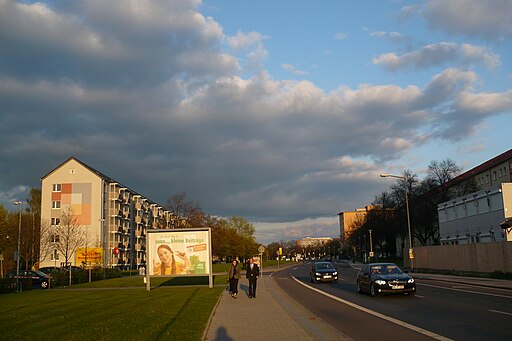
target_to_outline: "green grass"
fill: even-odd
[[[40,339],[45,340],[75,339],[80,340],[110,340],[117,339],[140,340],[200,340],[209,317],[221,293],[225,288],[225,276],[216,276],[215,281],[218,285],[210,289],[206,277],[206,286],[192,286],[201,277],[179,278],[153,278],[151,282],[153,289],[147,292],[141,276],[133,276],[71,286],[74,290],[53,289],[49,290],[38,290],[2,295],[0,309],[1,339],[12,340]],[[103,290],[95,290],[90,288],[103,288]],[[181,283],[171,283],[179,279]],[[171,285],[189,285],[174,287]]]

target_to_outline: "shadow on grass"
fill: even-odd
[[[209,277],[207,276],[195,276],[193,277],[176,277],[170,278],[164,282],[163,282],[156,287],[170,287],[174,286],[203,285],[209,285]],[[213,282],[215,282],[215,276],[213,276]]]

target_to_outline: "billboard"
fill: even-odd
[[[201,229],[184,229],[162,230],[147,230],[147,271],[149,276],[176,276],[199,275],[207,275],[211,273],[211,252],[210,229],[205,228]]]
[[[88,248],[77,248],[76,253],[75,263],[76,265],[99,266],[103,266],[103,248],[99,247],[90,247]]]

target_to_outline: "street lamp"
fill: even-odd
[[[384,174],[380,174],[380,177],[388,177],[400,179],[404,180],[405,186],[405,192],[406,210],[407,220],[409,239],[409,257],[411,265],[411,272],[415,271],[414,270],[414,261],[413,263],[414,258],[411,229],[409,209],[408,198],[407,177],[403,176],[394,175],[386,173],[382,173]]]
[[[23,202],[21,201],[17,201],[12,204],[19,206],[19,227],[18,232],[17,251],[17,269],[16,273],[17,279],[17,289],[18,293],[20,291],[19,282],[20,259],[20,252],[21,232],[21,228],[22,208]]]
[[[371,260],[374,256],[373,248],[372,243],[372,229],[367,230],[369,231],[370,243],[370,256],[369,254],[370,261],[371,263]]]

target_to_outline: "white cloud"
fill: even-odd
[[[348,38],[348,34],[344,32],[339,32],[335,34],[334,37],[335,40],[344,40]]]
[[[281,67],[285,70],[295,75],[306,75],[309,73],[306,71],[300,70],[296,69],[296,68],[294,65],[290,64],[282,64]]]
[[[380,65],[389,70],[393,71],[401,69],[423,69],[443,65],[447,63],[454,62],[465,64],[479,63],[483,62],[489,69],[493,69],[497,67],[501,64],[499,57],[485,48],[468,44],[461,44],[442,42],[435,44],[430,44],[425,46],[419,50],[399,55],[395,53],[389,53],[383,54],[373,59],[373,64]]]

